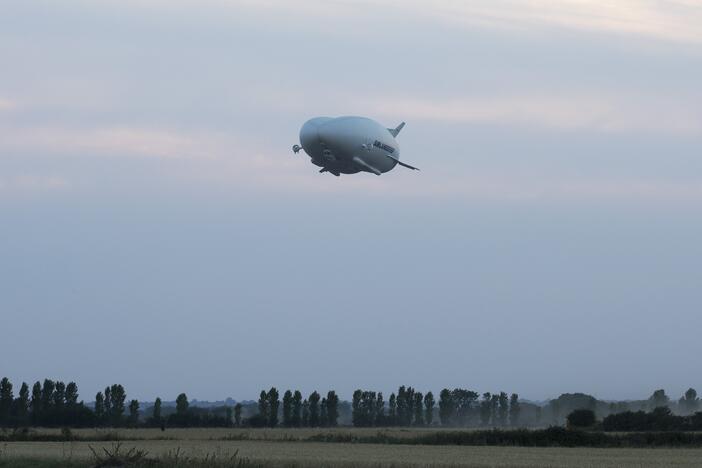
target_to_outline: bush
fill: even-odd
[[[586,409],[579,409],[571,412],[567,417],[568,428],[587,428],[591,427],[595,424],[596,420],[594,411]]]

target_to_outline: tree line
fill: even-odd
[[[646,400],[623,402],[604,402],[584,393],[564,394],[542,405],[521,401],[516,393],[509,395],[505,392],[483,393],[461,388],[441,390],[437,401],[432,391],[423,393],[410,386],[401,386],[386,399],[382,392],[359,389],[354,392],[350,402],[342,401],[333,389],[324,394],[314,391],[305,398],[299,390],[286,390],[282,397],[275,387],[261,391],[258,401],[211,407],[191,406],[185,393],[179,394],[175,402],[164,405],[160,397],[145,407],[136,399],[128,399],[124,387],[119,384],[110,385],[95,395],[94,403],[86,404],[79,399],[77,383],[46,379],[31,386],[23,382],[16,396],[10,379],[2,378],[0,382],[0,426],[9,427],[29,426],[78,427],[196,427],[332,427],[342,424],[350,424],[357,427],[420,426],[469,427],[540,427],[566,424],[566,416],[576,410],[590,410],[608,428],[623,428],[670,427],[675,430],[698,427],[700,402],[696,391],[691,388],[677,401],[671,400],[663,390],[657,390]],[[657,408],[668,408],[668,416],[664,417],[660,411],[650,414]]]
[[[305,400],[300,390],[286,390],[282,399],[282,411],[279,410],[281,403],[278,390],[273,386],[269,391],[261,391],[258,402],[258,413],[247,419],[246,424],[253,427],[275,427],[281,424],[285,427],[333,427],[338,425],[339,411],[339,398],[334,390],[330,390],[324,398],[315,390]]]
[[[391,394],[386,405],[381,392],[358,390],[354,392],[352,402],[352,425],[359,427],[384,426],[430,426],[434,424],[436,402],[433,394],[430,390],[425,395],[411,387],[400,386],[397,392]],[[458,388],[452,390],[444,388],[440,393],[438,404],[439,421],[442,426],[458,427],[479,424],[483,426],[518,426],[521,409],[518,395],[514,392],[510,397],[504,392],[493,394],[485,392],[480,400],[479,392]]]

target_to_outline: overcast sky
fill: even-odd
[[[513,392],[534,400],[580,390],[605,399],[644,398],[661,386],[677,399],[690,385],[702,390],[702,217],[702,1],[515,1],[296,1],[154,0],[54,1],[3,1],[0,27],[0,372],[16,382],[51,378],[76,381],[86,401],[107,384],[122,383],[132,399],[174,398],[182,390],[195,399],[254,398],[262,388],[336,389],[346,399],[358,387],[390,392],[402,384],[436,392],[444,387]],[[368,115],[389,127],[408,121],[399,138],[403,160],[422,168],[421,173],[398,168],[380,177],[363,173],[339,178],[318,172],[306,156],[291,154],[302,123],[311,116]]]

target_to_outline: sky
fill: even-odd
[[[18,384],[44,379],[75,380],[86,402],[108,384],[123,383],[130,399],[174,398],[180,391],[195,399],[255,399],[262,388],[336,391],[347,400],[356,387],[391,392],[401,384],[436,393],[445,387],[516,393],[537,401],[568,392],[585,392],[604,399],[644,399],[659,387],[676,399],[690,386],[701,389],[702,256],[702,1],[478,0],[277,1],[177,0],[3,1],[0,29],[0,371]],[[420,173],[397,168],[381,177],[363,173],[339,178],[318,172],[305,155],[291,153],[304,121],[314,116],[364,115],[391,127],[408,122],[398,139],[403,160],[422,169]]]

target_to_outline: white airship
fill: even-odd
[[[335,175],[367,172],[380,175],[391,170],[398,164],[413,170],[418,169],[399,160],[400,150],[395,138],[405,125],[404,121],[395,128],[386,128],[372,119],[362,117],[347,116],[338,118],[318,117],[308,120],[300,129],[300,145],[295,144],[292,149],[297,154],[302,148],[310,157],[312,163],[322,168],[319,172],[329,172]]]

